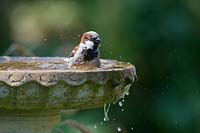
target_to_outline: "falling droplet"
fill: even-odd
[[[125,102],[124,98],[123,100],[122,98],[122,102]]]
[[[104,106],[104,121],[109,121],[108,113],[110,108],[111,103],[110,105],[110,103],[108,104],[105,103]]]
[[[97,127],[96,123],[94,126],[95,130]]]
[[[124,112],[124,109],[121,109],[121,112]]]
[[[122,130],[121,127],[118,127],[117,130],[119,132],[123,131]]]
[[[133,130],[133,127],[131,127],[131,130]]]
[[[123,103],[121,101],[118,103],[121,108],[123,105]]]
[[[100,125],[103,125],[103,122],[100,122]]]
[[[129,95],[129,90],[131,86],[131,84],[129,84],[125,86],[125,95]]]
[[[126,92],[127,97],[129,94],[129,92]]]
[[[104,121],[109,121],[109,118],[108,117],[104,117]]]

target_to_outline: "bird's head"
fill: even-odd
[[[97,48],[101,41],[101,40],[98,33],[94,31],[87,31],[89,32],[85,32],[82,36],[81,39],[81,43],[86,44],[88,41],[90,43],[91,41],[94,45],[94,49]]]

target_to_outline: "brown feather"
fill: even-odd
[[[92,36],[91,34],[86,32],[87,33],[85,33],[82,35],[80,43],[83,43],[84,44],[86,40],[91,40]]]
[[[79,47],[79,45],[75,47],[70,54],[70,57],[73,57],[78,49]]]

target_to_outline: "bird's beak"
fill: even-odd
[[[98,37],[95,41],[95,43],[101,43],[101,39]]]

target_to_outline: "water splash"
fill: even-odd
[[[121,127],[118,127],[117,130],[119,132],[123,131],[122,130]]]
[[[109,104],[105,103],[104,106],[104,121],[109,121],[108,113],[111,105],[111,103],[107,103]]]
[[[121,108],[123,105],[124,104],[120,101],[119,100],[118,104]]]
[[[42,39],[46,42],[47,40],[47,38]]]
[[[94,128],[97,129],[97,125],[95,123]]]
[[[129,95],[129,90],[131,86],[131,84],[129,84],[125,86],[125,92],[124,90],[125,95]]]

